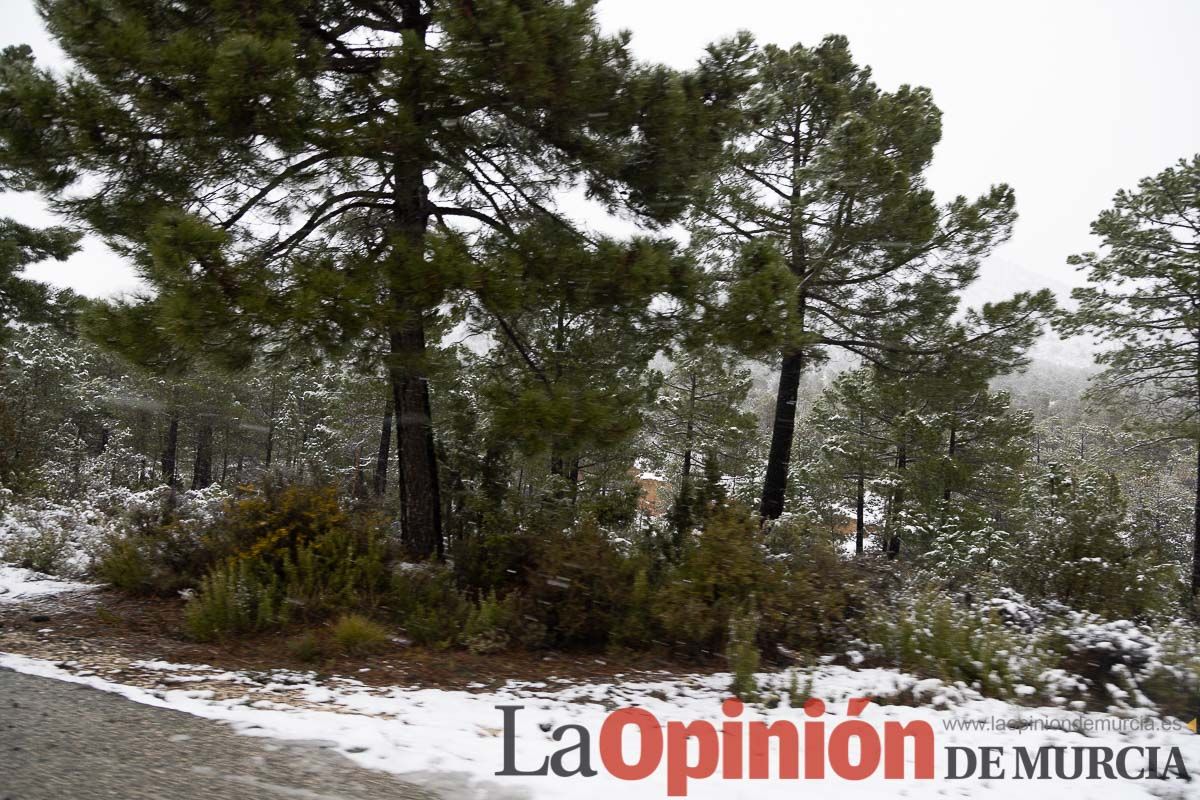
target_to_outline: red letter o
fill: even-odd
[[[641,780],[651,775],[658,767],[663,753],[662,726],[654,715],[644,709],[628,708],[615,711],[607,717],[601,729],[599,747],[601,759],[607,771],[616,778],[624,780]],[[622,733],[625,726],[630,724],[637,725],[640,733],[640,756],[636,764],[630,765],[623,760]]]
[[[878,733],[874,727],[864,721],[851,719],[837,724],[830,734],[828,748],[828,761],[834,772],[843,779],[852,780],[861,780],[871,776],[879,765],[881,753],[881,745]],[[849,749],[849,741],[851,737],[858,738],[860,744],[859,753],[859,762],[856,766],[850,762]]]

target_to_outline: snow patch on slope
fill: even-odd
[[[58,580],[46,575],[22,568],[0,565],[0,603],[21,601],[36,597],[56,594],[65,592],[86,590],[94,587],[88,584]]]

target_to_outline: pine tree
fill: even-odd
[[[1136,191],[1118,191],[1112,205],[1091,224],[1092,233],[1100,237],[1105,251],[1074,255],[1069,262],[1086,273],[1088,285],[1072,291],[1078,310],[1061,316],[1061,329],[1068,334],[1090,334],[1109,346],[1101,350],[1096,359],[1105,369],[1097,378],[1091,395],[1105,403],[1134,403],[1146,410],[1138,423],[1164,439],[1189,438],[1196,446],[1196,480],[1191,587],[1193,596],[1200,594],[1200,158],[1199,154],[1140,182]]]
[[[676,488],[676,496],[671,513],[672,521],[680,532],[690,531],[698,518],[696,468],[711,456],[727,467],[735,461],[754,432],[755,423],[752,415],[742,410],[750,385],[749,370],[739,365],[734,354],[717,347],[683,349],[676,354],[673,365],[666,375],[648,421],[647,442],[661,464],[669,470]]]
[[[1043,319],[1053,310],[1053,300],[1044,292],[984,306],[980,312],[970,309],[957,321],[945,314],[914,324],[905,321],[901,332],[880,331],[894,342],[901,334],[916,345],[907,351],[887,352],[866,368],[839,377],[814,412],[815,422],[828,436],[825,448],[830,464],[856,485],[857,532],[861,542],[864,487],[873,483],[887,497],[883,541],[889,553],[899,552],[898,531],[909,526],[915,513],[941,524],[951,512],[954,494],[977,501],[989,492],[999,494],[1013,486],[1015,468],[1024,462],[1029,423],[1026,415],[1009,413],[1007,396],[990,391],[990,380],[1026,365],[1028,349],[1041,333]]]
[[[566,221],[554,211],[555,194],[582,182],[594,198],[660,224],[681,213],[696,182],[722,147],[732,99],[744,88],[744,39],[713,47],[695,71],[683,73],[632,61],[627,34],[602,36],[590,0],[286,0],[246,4],[151,0],[38,0],[48,28],[78,69],[65,81],[36,66],[27,47],[9,48],[0,60],[0,164],[49,196],[55,210],[85,224],[130,258],[157,293],[147,330],[162,332],[230,365],[245,366],[259,348],[285,349],[298,339],[332,345],[381,340],[394,399],[403,533],[414,556],[441,553],[441,507],[430,394],[430,356],[446,321],[446,306],[478,281],[467,253],[481,229],[509,235],[527,218]]]
[[[795,426],[797,393],[801,375],[830,348],[841,348],[869,360],[910,346],[880,333],[885,322],[897,329],[899,322],[946,314],[956,291],[976,276],[978,259],[1008,235],[1015,216],[1012,190],[1001,184],[973,203],[961,197],[939,209],[922,177],[941,134],[940,114],[926,89],[904,86],[892,93],[877,88],[868,69],[853,63],[846,38],[832,35],[815,47],[763,47],[758,60],[758,82],[745,101],[749,126],[716,175],[693,221],[697,249],[709,255],[727,286],[723,328],[730,339],[765,353],[773,350],[781,358],[772,439],[760,509],[763,518],[776,518],[783,512]]]
[[[71,290],[61,289],[55,290],[46,284],[21,276],[24,267],[50,259],[65,260],[78,250],[79,234],[63,227],[35,229],[3,217],[0,221],[0,345],[4,342],[13,323],[38,324],[47,323],[66,324],[81,307],[81,300]],[[14,187],[0,170],[0,190]]]
[[[671,345],[680,332],[680,305],[689,303],[692,267],[671,242],[644,238],[621,242],[601,237],[585,242],[558,226],[542,224],[523,227],[516,238],[489,237],[482,249],[486,267],[468,318],[474,332],[488,334],[496,343],[482,358],[488,376],[480,388],[489,404],[494,432],[505,436],[526,456],[545,456],[551,472],[564,480],[574,495],[585,452],[595,456],[621,446],[638,432],[659,378],[649,365],[656,354]]]
[[[876,388],[870,370],[856,370],[842,374],[812,409],[812,422],[822,435],[822,454],[825,462],[839,477],[852,484],[855,515],[855,550],[858,555],[864,552],[867,494],[871,484],[883,474],[885,467],[885,445],[889,436],[881,427],[877,412],[881,405],[874,396]]]

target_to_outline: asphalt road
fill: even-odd
[[[239,735],[225,725],[178,712],[148,706],[84,686],[0,670],[0,800],[242,800],[247,797],[262,800],[424,800],[437,795],[384,773],[363,769],[327,747]]]

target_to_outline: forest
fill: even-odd
[[[269,2],[265,4],[45,1],[38,6],[75,71],[56,75],[20,45],[0,54],[0,190],[38,193],[63,222],[51,228],[0,221],[0,561],[182,609],[173,637],[218,643],[264,636],[308,664],[346,655],[366,661],[398,632],[414,647],[484,656],[516,652],[642,653],[733,673],[735,693],[752,700],[760,669],[817,662],[892,667],[1014,701],[1200,709],[1200,155],[1188,155],[1114,195],[1091,229],[1097,249],[1039,269],[1081,272],[1087,283],[1067,297],[1034,287],[974,308],[960,299],[1017,222],[1019,190],[998,181],[975,197],[935,198],[925,179],[942,132],[942,113],[925,87],[881,88],[841,35],[785,48],[732,33],[686,71],[634,59],[627,34],[601,33],[590,2]],[[119,298],[91,299],[27,278],[25,268],[76,254],[86,234],[133,263],[146,291]],[[1094,344],[1095,364],[1064,365],[1031,357],[1042,336],[1081,337]],[[628,236],[597,233],[573,211],[582,205],[629,228]]]

